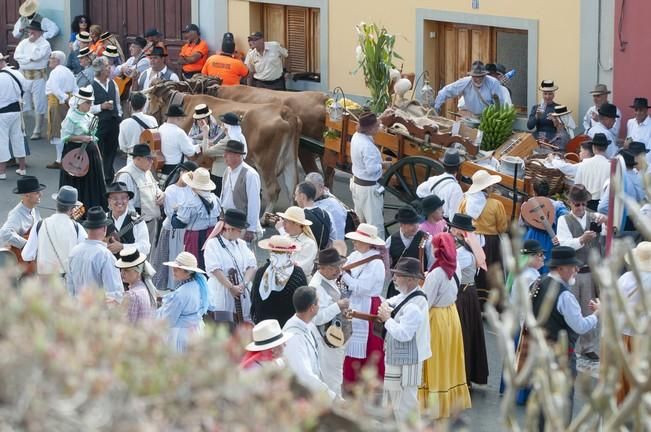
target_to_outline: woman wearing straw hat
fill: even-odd
[[[267,319],[276,319],[282,327],[295,313],[292,301],[294,292],[298,287],[307,285],[307,279],[302,269],[292,261],[292,254],[300,250],[300,246],[295,243],[291,238],[275,235],[268,239],[264,239],[258,242],[259,247],[269,251],[269,261],[257,270],[252,284],[251,297],[251,315],[255,324]]]
[[[189,338],[194,334],[200,333],[204,329],[203,315],[208,311],[208,297],[207,284],[204,271],[199,268],[196,257],[188,252],[181,252],[174,261],[164,263],[164,265],[171,267],[173,271],[173,276],[176,286],[175,290],[163,297],[163,303],[157,313],[158,317],[167,321],[170,327],[168,337],[168,342],[171,348],[178,352],[185,351]]]
[[[240,368],[246,370],[251,370],[262,367],[266,364],[272,363],[278,366],[284,366],[283,354],[285,343],[295,334],[283,332],[277,320],[272,319],[262,321],[255,326],[252,331],[252,337],[253,341],[246,346],[246,353],[240,363]]]
[[[185,228],[184,241],[185,250],[198,257],[200,268],[204,268],[204,260],[201,250],[210,233],[213,229],[222,210],[220,201],[211,191],[215,189],[215,184],[211,181],[209,172],[204,168],[199,168],[194,171],[185,173],[181,177],[184,183],[193,190],[192,197],[174,212],[171,219],[172,228]]]
[[[549,140],[556,135],[557,130],[550,116],[555,112],[555,108],[558,104],[554,101],[555,93],[558,89],[554,82],[550,80],[543,80],[538,89],[542,94],[542,102],[532,107],[527,123],[527,128],[531,130],[535,129],[534,136],[538,139],[545,141]]]
[[[352,240],[354,250],[347,258],[341,280],[345,284],[344,291],[350,291],[350,309],[365,313],[376,314],[382,302],[381,295],[384,289],[384,282],[388,265],[385,261],[379,248],[384,249],[385,242],[378,236],[377,227],[361,222],[356,231],[348,233],[345,237]],[[373,366],[377,368],[378,380],[384,380],[384,341],[372,333],[373,323],[353,318],[352,323],[353,331],[346,348],[346,356],[344,360],[344,388],[350,390],[351,386],[359,380],[361,369],[366,366]]]
[[[69,185],[75,188],[78,192],[78,199],[88,208],[99,205],[108,211],[106,196],[106,186],[103,169],[102,158],[96,143],[95,131],[89,130],[94,117],[89,111],[94,101],[93,88],[89,86],[81,89],[73,96],[74,101],[70,105],[76,107],[70,109],[61,125],[61,139],[64,143],[62,156],[65,157],[67,153],[74,149],[79,148],[85,143],[87,144],[86,150],[89,160],[89,169],[88,174],[82,177],[70,176],[63,168],[60,172],[59,186]]]
[[[195,162],[188,160],[180,164],[178,168],[179,175],[175,184],[168,185],[165,189],[164,212],[166,216],[162,223],[156,247],[152,255],[151,260],[154,267],[158,269],[153,279],[156,287],[161,290],[173,290],[174,284],[172,269],[161,269],[162,263],[171,260],[184,250],[184,240],[185,228],[174,228],[171,223],[171,220],[177,210],[186,202],[193,199],[193,190],[184,183],[182,177],[184,173],[196,170],[198,166]]]
[[[156,289],[152,281],[152,277],[156,272],[146,259],[146,255],[140,253],[135,247],[131,247],[120,250],[119,257],[115,265],[120,271],[122,281],[129,286],[125,292],[123,305],[125,304],[127,308],[127,317],[131,323],[136,324],[148,319],[151,317],[157,305],[156,298]]]
[[[456,244],[453,236],[448,233],[439,233],[433,238],[432,243],[435,249],[435,262],[425,280],[422,290],[426,293],[429,304],[430,341],[432,357],[426,360],[423,367],[423,383],[419,390],[419,400],[426,406],[430,405],[434,413],[434,418],[446,418],[471,407],[471,402],[465,372],[465,362],[474,360],[464,358],[464,344],[460,319],[455,302],[457,297],[458,287],[456,274],[457,262]]]
[[[283,218],[275,225],[280,234],[291,239],[300,247],[300,251],[295,252],[292,257],[293,261],[302,268],[307,278],[310,278],[314,270],[314,265],[318,251],[316,240],[310,228],[312,222],[305,217],[304,209],[293,206],[288,208],[285,212],[278,212],[277,215]]]
[[[503,204],[496,199],[490,197],[494,185],[500,183],[502,177],[498,175],[491,175],[485,170],[477,170],[472,177],[472,184],[465,194],[464,199],[460,205],[459,212],[469,215],[473,220],[473,225],[483,244],[487,266],[494,264],[501,266],[501,255],[499,234],[507,232],[509,222]],[[488,298],[489,290],[486,269],[481,268],[476,278],[477,290],[482,306]]]

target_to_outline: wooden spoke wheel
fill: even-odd
[[[388,169],[380,180],[380,184],[385,187],[384,203],[385,229],[397,223],[394,219],[395,212],[401,207],[406,204],[410,204],[419,198],[416,194],[416,190],[419,185],[424,182],[430,177],[442,174],[444,171],[443,165],[439,162],[430,158],[419,156],[409,156],[401,159],[395,164]]]

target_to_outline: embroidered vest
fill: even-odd
[[[584,265],[588,265],[588,257],[591,249],[596,248],[601,255],[601,251],[599,241],[599,237],[592,240],[576,251],[576,258]],[[573,237],[573,238],[577,238],[584,234],[585,231],[576,217],[570,213],[563,216],[565,219],[569,230]],[[591,220],[592,212],[587,212],[587,217],[588,221]]]
[[[94,100],[93,104],[98,105],[108,101],[113,101],[113,110],[101,110],[97,115],[101,125],[101,122],[112,118],[118,118],[119,116],[118,109],[119,99],[116,99],[116,89],[114,81],[109,78],[108,85],[108,92],[98,83],[94,79],[92,83],[94,95]]]
[[[548,338],[556,342],[562,330],[567,331],[569,347],[573,350],[575,346],[578,336],[567,323],[563,315],[558,310],[557,305],[559,297],[562,293],[568,290],[564,285],[558,282],[550,276],[546,276],[541,280],[535,282],[531,287],[532,293],[532,306],[534,315],[538,318],[539,313],[545,299],[547,292],[554,282],[560,286],[558,292],[552,302],[554,306],[547,320],[544,325]]]
[[[119,237],[119,242],[124,243],[131,244],[135,242],[135,237],[133,231],[134,226],[133,225]],[[130,212],[126,216],[123,222],[121,229],[129,225],[132,221],[136,219],[135,214]],[[116,229],[114,222],[112,222],[107,229],[107,237],[114,233],[118,234],[120,230]],[[111,213],[109,210],[109,218],[113,221]]]
[[[128,174],[136,185],[137,189],[134,196],[134,206],[140,208],[140,213],[144,220],[148,222],[154,219],[157,219],[161,217],[160,208],[156,203],[156,195],[158,188],[158,184],[150,171],[142,171],[133,164],[129,163],[115,174],[114,181],[123,173]]]
[[[403,342],[396,340],[387,330],[385,338],[385,362],[390,365],[402,366],[405,365],[410,365],[418,363],[417,331],[409,341]],[[420,296],[415,296],[400,304],[404,307],[407,303],[415,301]],[[402,310],[393,318],[398,318],[404,314],[404,310]]]

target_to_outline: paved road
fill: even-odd
[[[498,394],[502,356],[498,353],[495,335],[487,327],[486,332],[486,341],[488,353],[490,375],[488,385],[474,388],[472,395],[473,408],[466,413],[465,417],[470,425],[470,430],[477,431],[500,431],[505,430],[500,409],[501,398]],[[41,214],[45,217],[53,213],[54,201],[50,196],[58,190],[59,171],[44,168],[47,164],[53,161],[55,153],[54,146],[50,145],[43,140],[30,141],[32,155],[28,157],[28,174],[37,176],[41,182],[47,185],[40,207]],[[7,180],[0,180],[0,218],[4,220],[8,211],[18,202],[18,197],[11,192],[19,175],[15,174],[15,168],[8,168],[7,173]],[[352,204],[348,183],[348,176],[343,173],[338,173],[333,190],[345,203]],[[577,400],[575,406],[575,414],[583,403],[581,395],[577,394]],[[521,419],[524,413],[524,408],[520,407],[516,410]],[[257,258],[262,261],[267,258],[261,252]],[[124,159],[119,159],[116,164],[124,165]],[[28,124],[28,130],[32,129]],[[270,235],[271,231],[265,234]]]

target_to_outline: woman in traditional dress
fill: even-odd
[[[426,197],[421,201],[420,206],[422,213],[426,219],[420,224],[419,229],[429,234],[433,237],[439,233],[447,231],[447,223],[443,216],[443,205],[446,203],[436,195],[431,195]]]
[[[172,268],[161,268],[162,263],[168,261],[173,260],[178,254],[184,250],[184,239],[185,229],[172,227],[171,221],[172,217],[177,209],[183,206],[184,203],[192,198],[192,189],[183,182],[182,175],[187,172],[192,172],[198,168],[197,164],[193,161],[187,160],[178,166],[176,172],[180,175],[176,175],[177,181],[165,188],[164,212],[166,216],[161,227],[157,244],[152,257],[152,262],[155,268],[159,269],[156,273],[153,279],[155,286],[160,290],[172,290],[175,284],[172,275]]]
[[[346,234],[346,238],[353,240],[354,251],[350,254],[346,261],[341,279],[345,286],[343,292],[350,292],[350,306],[352,310],[369,314],[376,314],[382,301],[380,296],[383,292],[386,273],[386,267],[381,253],[376,247],[384,247],[385,243],[378,235],[376,227],[362,222],[355,231]],[[352,319],[352,335],[347,344],[344,362],[344,387],[347,391],[351,391],[351,386],[359,380],[361,369],[368,366],[376,368],[378,379],[383,382],[384,376],[384,340],[373,333],[373,322],[356,319]]]
[[[252,284],[251,299],[251,316],[255,324],[267,319],[276,319],[282,328],[295,313],[292,298],[296,289],[308,284],[305,274],[300,266],[293,264],[292,254],[301,249],[291,238],[275,235],[270,238],[259,241],[258,246],[263,249],[270,251],[268,262],[257,270]]]
[[[318,245],[310,227],[313,223],[305,217],[304,209],[293,206],[288,208],[285,212],[279,212],[276,214],[282,218],[275,226],[281,235],[292,239],[301,249],[294,253],[292,257],[293,261],[302,268],[308,280],[314,272],[316,258],[318,251]]]
[[[197,267],[197,258],[189,252],[181,252],[174,261],[163,263],[173,269],[173,275],[176,285],[176,289],[164,297],[162,306],[158,310],[158,317],[167,321],[170,327],[168,337],[168,342],[171,348],[178,352],[184,352],[190,337],[201,332],[204,328],[203,317],[208,308],[208,301],[207,284],[204,271]]]
[[[82,177],[71,176],[62,168],[60,172],[59,186],[69,185],[78,190],[78,199],[88,208],[100,205],[106,211],[108,210],[102,160],[97,145],[97,140],[94,135],[95,131],[91,129],[94,117],[89,111],[94,100],[92,86],[79,89],[73,98],[75,100],[71,105],[76,107],[69,110],[61,125],[61,139],[64,143],[63,158],[72,150],[79,148],[85,144],[89,162],[89,169],[87,174]]]
[[[456,305],[462,328],[465,365],[466,369],[466,381],[470,387],[471,383],[482,384],[487,384],[488,372],[488,365],[481,308],[475,285],[475,277],[478,268],[485,268],[485,256],[474,230],[471,217],[457,212],[449,223],[450,234],[454,237],[457,249],[457,273],[460,285],[457,295]]]
[[[172,228],[185,228],[184,241],[185,250],[198,257],[199,263],[199,268],[205,268],[203,255],[201,249],[215,225],[221,212],[221,204],[219,200],[211,191],[215,188],[215,184],[211,181],[209,172],[204,168],[199,168],[194,171],[183,174],[181,178],[186,185],[191,188],[193,193],[190,199],[184,202],[183,206],[177,209],[171,220]]]
[[[434,418],[447,418],[456,414],[460,411],[471,408],[471,402],[466,375],[463,338],[461,324],[455,303],[458,290],[458,278],[455,273],[457,266],[455,239],[448,233],[439,233],[431,240],[435,250],[435,262],[426,278],[422,289],[426,294],[430,305],[429,316],[432,358],[426,359],[423,370],[423,384],[419,391],[419,399],[424,406],[432,409]]]
[[[490,198],[490,194],[493,190],[493,186],[503,179],[498,175],[491,175],[485,170],[477,170],[472,177],[473,183],[465,194],[464,198],[459,208],[459,212],[471,216],[473,220],[473,224],[479,237],[485,253],[487,267],[495,265],[502,269],[499,234],[507,231],[509,223],[503,203],[494,198]],[[477,292],[482,308],[488,298],[490,289],[487,282],[487,269],[480,269],[475,279]]]
[[[157,306],[156,299],[156,290],[151,279],[155,271],[146,259],[146,255],[142,254],[134,247],[129,247],[120,251],[119,258],[115,264],[120,270],[122,281],[129,286],[125,292],[123,305],[127,307],[127,315],[130,322],[136,324],[151,318]]]

